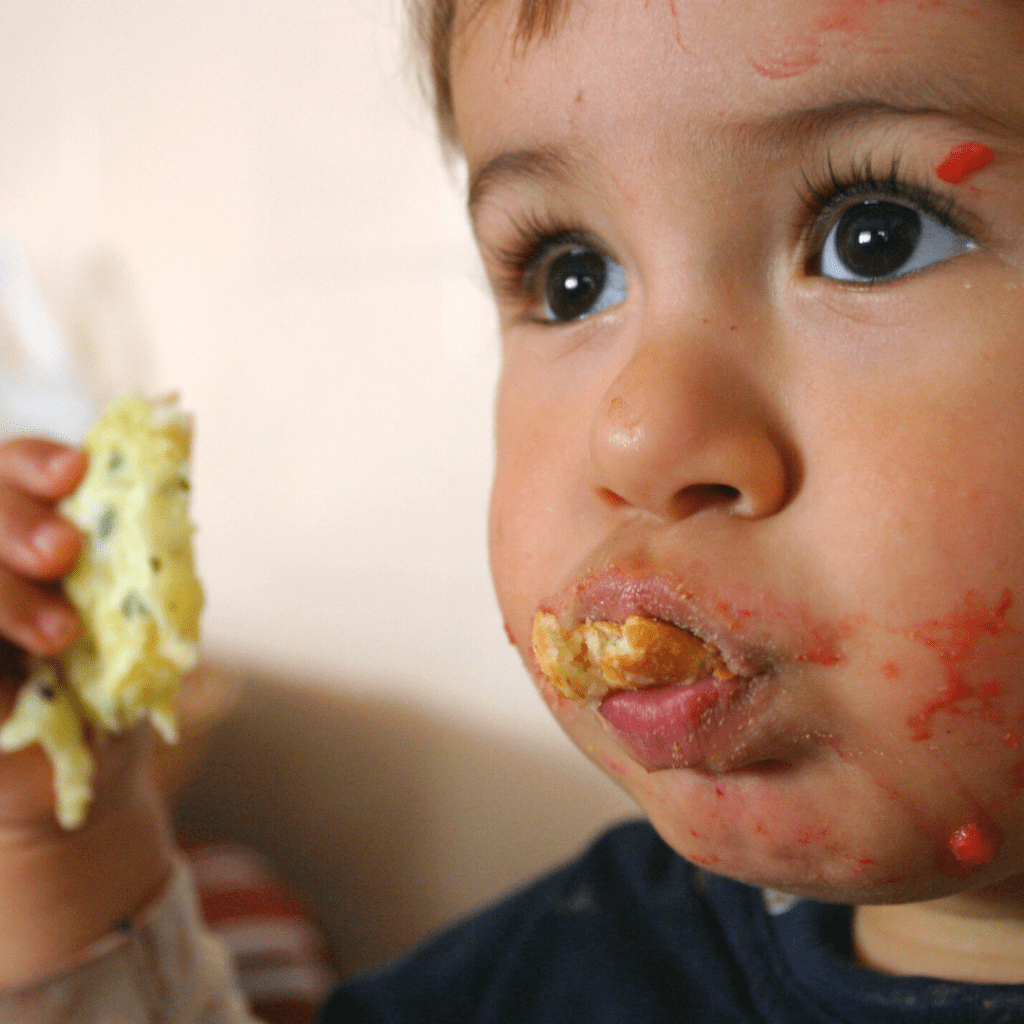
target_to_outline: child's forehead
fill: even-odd
[[[462,107],[460,135],[482,124],[489,133],[501,120],[492,116],[496,105],[525,108],[518,124],[530,127],[553,120],[571,99],[586,96],[593,110],[605,99],[600,116],[613,132],[645,110],[645,119],[678,99],[716,132],[729,126],[778,122],[784,132],[794,112],[829,108],[818,123],[828,125],[829,111],[859,105],[944,114],[1015,140],[1024,139],[1024,78],[1014,73],[1024,56],[1024,4],[1019,0],[960,0],[924,5],[916,0],[893,0],[869,4],[859,0],[767,0],[753,8],[743,0],[589,0],[585,5],[559,0],[544,8],[555,21],[533,23],[532,35],[521,28],[527,15],[538,18],[539,7],[520,0],[482,0],[453,51],[457,108]],[[564,123],[579,126],[585,110],[579,104]],[[614,106],[624,121],[613,127]]]
[[[770,71],[776,77],[785,78],[814,66],[813,52],[829,41],[848,49],[880,29],[887,29],[886,42],[896,54],[904,47],[898,29],[907,11],[928,17],[935,31],[959,18],[976,23],[978,32],[970,32],[969,39],[984,33],[985,23],[1001,22],[1015,38],[1020,55],[1024,58],[1024,0],[828,0],[762,0],[756,6],[724,0],[498,0],[446,0],[453,26],[448,41],[456,51],[462,35],[482,20],[497,21],[511,53],[522,56],[535,44],[556,39],[568,25],[576,32],[585,32],[594,15],[613,10],[621,33],[629,37],[638,17],[662,21],[683,53],[689,52],[692,43],[715,33],[740,41],[764,38],[764,34],[786,38],[787,53],[777,55],[777,66]]]

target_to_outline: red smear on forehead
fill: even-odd
[[[801,75],[820,63],[820,40],[809,36],[790,39],[757,59],[748,56],[748,61],[757,73],[763,77],[773,80],[785,79]]]
[[[993,161],[995,154],[991,148],[982,143],[970,142],[954,146],[945,159],[936,169],[936,174],[941,180],[950,184],[960,184],[971,174],[986,167]]]

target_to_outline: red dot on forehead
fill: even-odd
[[[943,161],[936,169],[937,177],[950,184],[960,184],[971,174],[987,166],[991,163],[995,155],[991,148],[982,143],[970,142],[954,146]]]

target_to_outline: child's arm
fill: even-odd
[[[16,753],[0,753],[0,1009],[4,1020],[92,1020],[90,1016],[12,1016],[14,1007],[49,1007],[74,977],[94,989],[89,994],[97,1006],[104,1005],[103,985],[124,985],[132,962],[133,931],[127,922],[181,936],[198,971],[212,971],[206,981],[192,977],[191,984],[233,987],[230,972],[212,963],[196,917],[188,903],[189,882],[183,868],[172,877],[172,843],[164,809],[145,771],[148,734],[144,728],[111,738],[96,751],[95,800],[81,829],[66,831],[56,821],[50,764],[37,744]],[[37,439],[20,439],[0,446],[0,721],[9,713],[24,672],[25,655],[54,656],[66,648],[77,633],[77,614],[57,588],[57,581],[72,568],[81,549],[76,529],[57,514],[56,504],[75,489],[87,464],[83,453]],[[148,970],[159,973],[175,951],[150,942]],[[243,1020],[247,1017],[221,1016],[174,1016],[174,1022]],[[81,960],[108,947],[121,949],[84,966]],[[27,985],[43,1002],[11,994]],[[220,999],[245,1014],[237,997]],[[158,989],[138,978],[140,994]],[[139,1002],[140,1019],[150,1020],[149,1007]],[[87,1005],[76,989],[75,1004]],[[58,975],[40,987],[34,983]],[[137,917],[149,908],[145,921]]]

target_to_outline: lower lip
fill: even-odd
[[[755,688],[751,686],[753,680],[717,680],[709,678],[690,683],[614,692],[601,703],[599,713],[639,764],[649,771],[679,768],[707,768],[713,770],[727,770],[747,761],[745,737],[754,724]]]

